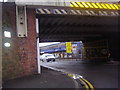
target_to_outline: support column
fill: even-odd
[[[40,59],[40,54],[39,41],[39,23],[37,18],[36,21],[36,27],[37,39],[37,58],[38,70],[38,74],[42,73],[41,72]]]
[[[6,31],[10,32],[11,34],[11,38],[4,37],[4,36],[2,37],[3,41],[3,47],[2,45],[3,50],[2,59],[3,63],[2,61],[3,66],[2,68],[3,80],[8,80],[16,78],[21,77],[28,75],[36,74],[38,69],[37,66],[37,43],[36,36],[37,38],[36,29],[36,10],[34,9],[28,8],[26,9],[27,19],[27,36],[25,37],[18,37],[17,34],[16,14],[16,7],[15,3],[4,3],[3,6],[4,11],[3,12],[3,32]],[[6,47],[5,48],[4,43],[6,43],[6,42],[10,43],[10,47]]]

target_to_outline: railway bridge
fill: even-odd
[[[120,26],[118,20],[119,22],[119,14],[120,6],[118,3],[114,2],[81,2],[78,0],[78,2],[73,0],[65,1],[61,0],[54,2],[46,0],[39,2],[26,2],[22,1],[10,2],[2,3],[2,26],[3,24],[2,31],[2,46],[3,52],[2,50],[3,70],[3,80],[7,80],[24,76],[37,73],[40,73],[39,58],[39,42],[62,42],[79,41],[83,41],[85,52],[85,59],[93,60],[94,58],[95,60],[102,59],[108,59],[108,55],[107,57],[108,51],[111,55],[112,60],[119,60],[120,58],[118,55],[119,51],[119,40],[120,36],[119,35],[120,31],[119,28]],[[96,53],[97,50],[97,55]]]

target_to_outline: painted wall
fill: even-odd
[[[40,47],[40,52],[43,53],[43,52],[46,53],[50,53],[57,54],[58,55],[59,53],[59,58],[79,58],[81,59],[82,57],[82,48],[81,50],[82,46],[82,42],[72,42],[72,53],[67,53],[66,50],[66,42],[60,42],[62,43],[50,45],[42,47]],[[80,52],[81,52],[81,53],[80,54]],[[71,56],[71,55],[72,55],[73,56]],[[70,56],[70,57],[69,57],[69,56]]]
[[[27,25],[28,31],[28,37],[24,38],[21,38],[17,37],[16,22],[16,7],[14,3],[6,3],[4,4],[3,5],[3,32],[6,31],[12,32],[11,33],[11,38],[7,38],[3,36],[2,41],[3,39],[2,48],[3,48],[2,57],[3,71],[2,69],[3,75],[3,81],[11,79],[20,77],[37,73],[37,56],[36,39],[36,13],[34,9],[27,9],[27,21],[28,27]],[[12,45],[9,47],[5,47],[4,44],[6,42],[8,42]]]

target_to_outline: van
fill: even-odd
[[[40,55],[40,61],[44,62],[48,62],[51,61],[55,62],[55,56],[52,54],[42,54],[44,55]]]

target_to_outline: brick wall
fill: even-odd
[[[36,14],[34,9],[27,9],[27,17],[28,33],[28,37],[24,38],[19,38],[17,37],[16,28],[16,11],[15,7],[16,7],[14,3],[7,3],[3,5],[3,31],[8,30],[6,31],[10,31],[12,36],[11,38],[7,38],[3,36],[3,48],[2,56],[3,63],[2,61],[3,67],[2,65],[3,69],[2,71],[3,77],[3,81],[24,76],[37,73],[37,55],[36,38],[36,20]],[[9,47],[5,47],[4,44],[5,42],[8,42],[12,45]]]

